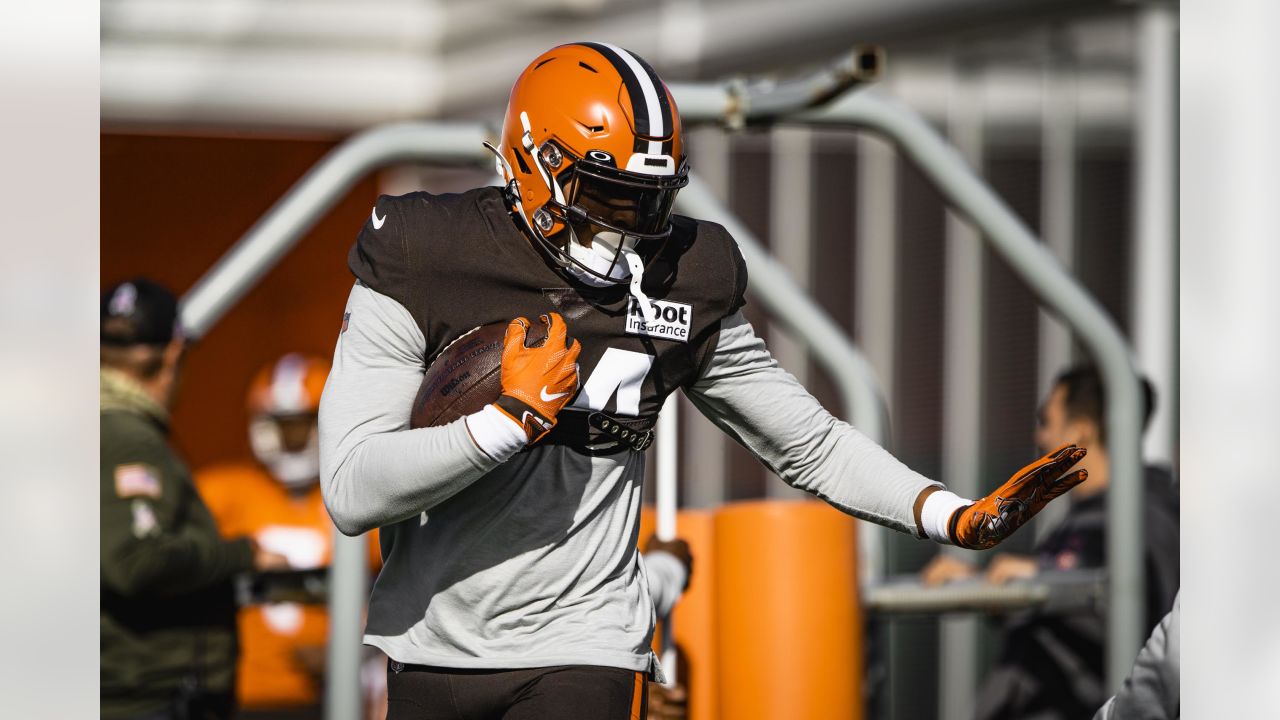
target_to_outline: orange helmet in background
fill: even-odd
[[[291,352],[261,369],[251,384],[247,400],[250,417],[249,432],[250,445],[257,460],[264,465],[275,479],[290,488],[303,488],[319,480],[319,444],[317,419],[321,395],[331,366],[323,359]]]
[[[645,61],[624,49],[604,43],[584,42],[558,46],[536,58],[515,81],[505,116],[499,149],[498,171],[507,184],[508,201],[529,233],[559,264],[590,284],[607,285],[631,280],[635,291],[643,269],[641,257],[653,258],[671,232],[670,216],[677,191],[688,183],[688,171],[679,115],[670,91]]]

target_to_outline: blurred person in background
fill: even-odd
[[[1058,615],[1016,614],[1007,624],[997,664],[980,689],[975,717],[981,720],[1011,720],[1017,718],[1089,718],[1106,698],[1103,672],[1106,629],[1104,613]],[[1034,547],[1034,555],[996,554],[983,575],[992,584],[1033,578],[1043,570],[1106,568],[1106,493],[1110,480],[1109,452],[1106,443],[1104,382],[1095,366],[1080,365],[1060,373],[1037,415],[1036,442],[1041,451],[1069,442],[1090,450],[1080,466],[1089,470],[1089,478],[1071,491],[1069,511],[1060,523]],[[1144,558],[1146,574],[1146,632],[1169,610],[1179,587],[1179,501],[1175,482],[1166,467],[1145,467],[1144,522]],[[977,566],[945,554],[938,554],[922,572],[922,582],[933,586],[978,574]],[[1143,379],[1143,429],[1154,410],[1155,394],[1148,380]]]
[[[330,366],[326,360],[291,352],[262,368],[252,380],[247,396],[249,446],[255,459],[209,466],[196,472],[195,482],[224,537],[250,536],[263,548],[287,557],[293,570],[322,572],[331,562],[334,528],[325,510],[319,486],[318,407]],[[238,614],[241,648],[237,694],[242,718],[321,718],[328,624],[322,597],[311,602],[267,602],[242,607]],[[382,565],[375,531],[369,539],[370,563],[374,571]]]
[[[208,510],[195,489],[187,467],[168,442],[169,421],[186,345],[178,329],[177,298],[157,283],[140,278],[112,286],[102,297],[100,333],[101,627],[100,697],[102,717],[152,720],[230,717],[234,710],[235,666],[237,648],[232,577],[239,573],[288,569],[288,560],[245,537],[222,539]]]

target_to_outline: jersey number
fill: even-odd
[[[570,407],[585,410],[603,411],[610,398],[617,394],[616,415],[634,417],[639,416],[639,407],[643,380],[648,373],[655,359],[652,355],[608,347]]]

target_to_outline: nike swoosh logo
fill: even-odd
[[[541,401],[548,402],[567,396],[569,392],[565,392],[554,394],[548,394],[546,385],[540,391]]]
[[[386,221],[386,215],[379,219],[375,206],[372,211],[372,223],[375,230],[380,229]]]

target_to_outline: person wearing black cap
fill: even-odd
[[[236,630],[232,576],[248,571],[288,569],[284,557],[261,550],[249,538],[222,540],[212,517],[196,491],[187,467],[167,441],[169,415],[186,345],[178,326],[177,299],[166,288],[140,277],[111,287],[102,297],[100,346],[101,586],[101,717],[108,718],[168,719],[227,718],[233,713]]]

